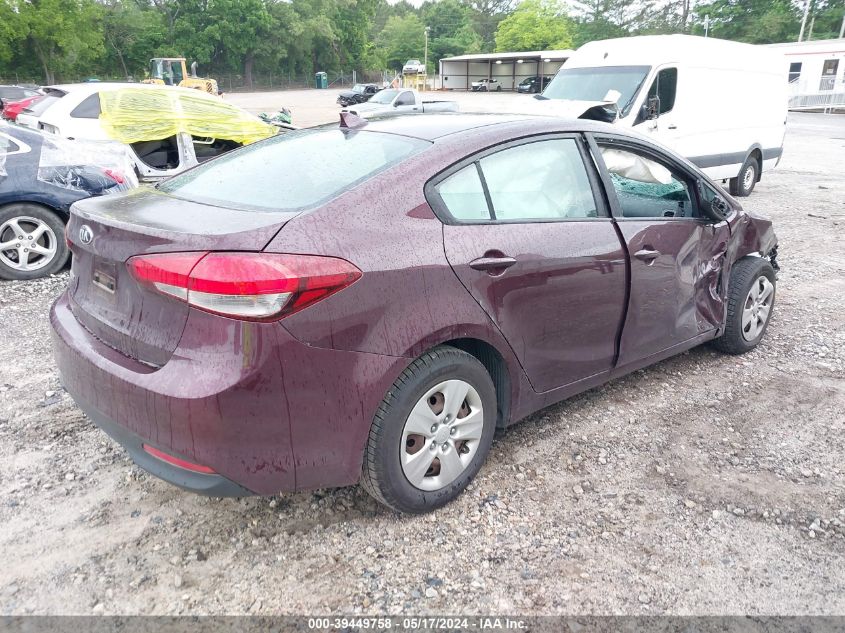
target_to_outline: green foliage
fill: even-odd
[[[709,14],[710,24],[709,36],[758,44],[796,40],[800,27],[801,16],[797,7],[789,0],[715,0],[709,3],[697,5],[694,10],[696,25],[693,32],[698,35],[703,33],[704,16]]]
[[[384,58],[388,66],[392,68],[400,68],[408,59],[415,58],[422,59],[425,43],[424,25],[420,18],[412,14],[404,16],[391,16],[387,21],[384,28],[379,37],[377,44],[384,52]]]
[[[573,44],[574,25],[566,12],[564,5],[554,0],[523,0],[512,14],[500,22],[495,37],[497,51],[519,51],[561,49],[571,48]]]

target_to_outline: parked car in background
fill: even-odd
[[[454,101],[440,100],[423,100],[416,90],[404,89],[384,89],[373,96],[365,103],[344,108],[344,110],[362,117],[369,117],[381,114],[390,113],[402,114],[411,113],[455,112],[459,110],[458,103]]]
[[[764,172],[776,167],[782,156],[787,114],[787,86],[783,54],[770,48],[717,39],[685,35],[659,35],[634,37],[590,42],[580,47],[567,61],[543,93],[544,112],[566,116],[599,118],[639,130],[665,144],[699,166],[712,178],[729,182],[730,193],[737,196],[748,196]]]
[[[360,483],[377,499],[398,512],[430,512],[459,495],[483,466],[496,431],[550,404],[706,342],[734,355],[754,349],[764,336],[775,301],[776,238],[770,221],[747,211],[688,161],[633,132],[592,121],[541,117],[467,114],[394,117],[300,130],[248,146],[157,185],[122,196],[81,201],[73,207],[67,233],[73,255],[73,281],[51,308],[54,353],[63,385],[90,419],[123,445],[139,466],[176,485],[210,495],[266,494]]]
[[[501,91],[502,89],[500,84],[497,79],[486,78],[471,83],[471,91],[482,91],[486,92],[493,91]]]
[[[32,106],[37,100],[45,98],[43,94],[39,94],[34,96],[29,97],[16,101],[3,101],[0,110],[0,117],[10,121],[15,122],[18,116],[25,108]]]
[[[365,102],[381,89],[375,84],[359,84],[354,85],[351,90],[340,91],[336,102],[343,107]]]
[[[522,80],[517,86],[517,91],[520,93],[540,93],[551,80],[551,77],[543,76],[535,76],[531,77],[528,77]]]
[[[44,87],[45,97],[24,110],[18,117],[18,124],[34,129],[38,129],[68,138],[95,140],[116,140],[128,145],[135,162],[135,167],[143,180],[154,181],[177,174],[193,166],[247,143],[277,134],[279,127],[262,121],[257,117],[200,90],[160,85],[93,82]]]
[[[416,59],[409,59],[404,65],[402,70],[403,74],[425,74],[426,70],[425,66],[420,60]]]
[[[0,122],[0,279],[26,280],[51,274],[60,270],[66,263],[69,253],[64,237],[64,228],[71,204],[85,198],[124,190],[137,184],[131,169],[131,163],[123,147],[110,143],[87,143],[56,138],[49,135]]]
[[[40,95],[41,93],[40,89],[14,85],[0,85],[0,108],[8,102],[14,102]]]

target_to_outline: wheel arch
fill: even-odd
[[[745,160],[743,162],[743,167],[748,159],[752,157],[756,159],[758,167],[755,182],[759,182],[761,179],[763,168],[763,159],[762,146],[756,142],[747,151]]]
[[[477,338],[465,337],[452,339],[443,342],[442,344],[457,348],[473,356],[483,365],[490,375],[495,387],[497,402],[497,418],[496,425],[498,429],[506,427],[510,418],[511,404],[511,392],[512,386],[510,374],[506,361],[498,350],[488,342]]]
[[[46,210],[55,213],[64,224],[67,224],[70,215],[69,210],[70,204],[64,205],[58,201],[45,196],[30,195],[23,198],[18,198],[11,200],[0,200],[0,211],[17,204],[30,204],[42,207]]]

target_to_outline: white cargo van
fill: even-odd
[[[787,79],[784,58],[780,53],[762,47],[716,39],[682,35],[632,37],[591,42],[582,46],[570,57],[539,98],[537,105],[565,115],[607,119],[650,135],[695,163],[714,179],[729,181],[731,194],[747,196],[764,173],[776,166],[782,153],[787,111]]]

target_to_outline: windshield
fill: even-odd
[[[363,84],[355,84],[352,89],[354,92],[359,93],[363,93],[365,90],[365,85]]]
[[[580,101],[602,101],[609,90],[615,90],[622,94],[618,102],[620,117],[626,116],[650,70],[650,66],[612,66],[608,67],[580,68],[562,68],[547,86],[543,93],[546,98]]]
[[[369,99],[369,103],[384,104],[390,104],[396,97],[399,93],[399,90],[391,89],[387,90],[384,90],[378,93]]]
[[[335,127],[331,129],[309,129],[288,132],[228,153],[162,183],[158,189],[180,198],[216,206],[255,211],[291,211],[319,205],[426,147],[431,143],[416,138],[365,131],[343,131]]]
[[[406,65],[419,65],[421,64],[420,60],[415,59],[411,59],[406,62]]]

